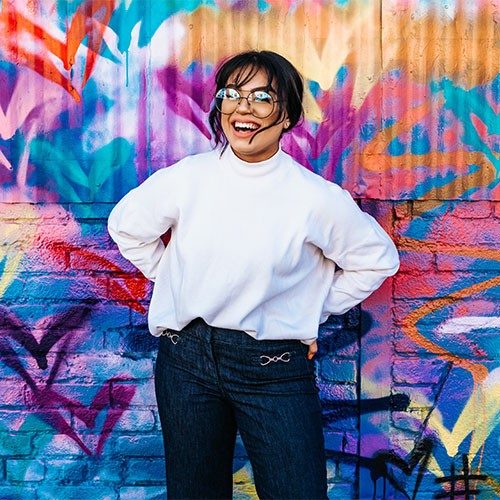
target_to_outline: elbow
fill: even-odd
[[[400,258],[396,248],[393,244],[392,246],[388,251],[385,256],[384,270],[384,274],[388,277],[395,275],[399,269],[400,265]]]

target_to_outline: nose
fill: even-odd
[[[250,107],[250,105],[247,97],[241,96],[241,97],[238,103],[237,108],[238,110],[243,109],[247,112],[251,112]]]

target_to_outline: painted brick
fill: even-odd
[[[42,481],[45,476],[45,468],[43,462],[39,460],[22,460],[8,459],[6,462],[6,468],[7,480],[12,481]]]
[[[334,432],[348,432],[346,431],[352,432],[357,429],[357,416],[347,416],[345,417],[340,417],[329,421],[324,427],[325,431]]]
[[[135,391],[134,395],[132,399],[129,404],[130,408],[151,408],[156,407],[157,404],[155,394],[154,379],[144,381],[140,381],[133,384]],[[113,384],[114,386],[119,384]]]
[[[39,212],[37,209],[37,205],[33,204],[15,203],[0,203],[0,220],[32,220],[40,218]],[[61,216],[64,212],[64,209],[60,206],[60,212]]]
[[[422,253],[402,251],[400,253],[400,262],[401,260],[400,268],[398,272],[404,273],[411,272],[418,272],[422,271],[431,270],[434,268],[435,255],[431,253]]]
[[[155,427],[155,419],[153,411],[129,410],[131,411],[125,411],[116,425],[115,429],[118,431],[125,431],[147,432],[152,431]]]
[[[396,218],[399,219],[406,219],[411,218],[411,212],[412,208],[410,203],[406,201],[399,201],[394,203],[394,213]]]
[[[136,272],[137,269],[128,261],[122,257],[119,251],[114,249],[96,249],[86,252],[71,252],[69,255],[70,268],[75,271],[96,271],[119,272],[131,273]]]
[[[113,203],[71,203],[69,206],[69,210],[75,218],[80,219],[107,219],[111,211],[115,204]]]
[[[94,222],[81,222],[80,225],[81,235],[73,240],[73,244],[83,248],[116,249],[116,245],[110,236],[107,229],[105,220]]]
[[[96,384],[91,384],[61,383],[54,383],[51,388],[55,392],[71,401],[73,403],[68,403],[68,411],[70,406],[71,405],[82,406],[89,407],[93,400],[100,390],[102,388]],[[43,399],[44,408],[61,408],[61,404],[60,401],[54,400],[49,398]],[[38,403],[29,397],[27,401],[35,405]]]
[[[471,221],[464,221],[453,217],[449,217],[440,221],[433,226],[432,239],[437,243],[442,243],[445,245],[450,243],[459,244],[466,242],[473,242],[473,246],[487,246],[495,248],[497,244],[500,231],[500,220],[495,218]]]
[[[449,255],[438,253],[436,259],[437,269],[440,271],[478,271],[491,272],[497,274],[500,269],[500,265],[499,261],[494,259],[478,258],[477,259],[463,256]],[[478,251],[477,255],[479,258],[482,254]]]
[[[125,435],[114,438],[112,446],[113,453],[119,456],[135,456],[144,457],[148,456],[155,457],[164,457],[164,450],[163,441],[161,433],[157,433],[152,435],[147,434],[133,435]]]
[[[118,495],[112,487],[95,485],[91,486],[65,486],[49,484],[44,484],[44,487],[40,486],[37,491],[38,496],[38,500],[52,500],[56,499],[73,500],[89,499],[110,500],[118,500]]]
[[[10,431],[35,432],[43,432],[52,430],[52,426],[44,420],[39,412],[39,409],[33,409],[29,409],[24,411],[20,410],[4,411],[0,411],[0,422],[10,429]],[[71,422],[71,416],[69,412],[59,409],[56,413],[68,422]],[[49,409],[46,413],[50,413]]]
[[[23,383],[14,384],[4,382],[6,383],[0,383],[0,408],[7,407],[12,409],[18,406],[24,405],[25,399],[24,395],[27,386]]]
[[[82,457],[76,457],[72,460],[64,459],[46,459],[46,477],[47,483],[54,481],[61,485],[76,484],[80,484],[86,480],[88,466],[86,460],[82,459]]]
[[[489,201],[483,201],[466,202],[462,201],[457,203],[453,208],[450,215],[463,219],[469,219],[487,218],[491,216],[492,211],[492,207]]]
[[[125,411],[114,409],[108,410],[104,409],[100,415],[100,419],[104,418],[105,412],[110,411],[119,415],[119,419],[116,424],[113,432],[147,432],[153,430],[155,427],[155,422],[154,415],[152,410],[125,410]],[[78,430],[84,432],[88,431],[87,427],[84,423],[77,419],[74,419],[73,427]]]
[[[34,437],[34,445],[37,450],[37,453],[39,453],[46,457],[50,457],[54,456],[58,457],[75,456],[80,456],[84,453],[80,445],[70,437],[64,434],[54,434],[50,436],[50,440],[47,440],[48,436],[44,434],[39,434]],[[80,435],[80,437],[85,446],[92,450],[96,449],[99,437],[91,435]],[[77,432],[76,426],[73,426]]]
[[[395,354],[424,355],[428,354],[428,350],[415,342],[399,330],[394,333],[394,340],[393,344]],[[418,331],[422,331],[422,327],[420,327]]]
[[[435,402],[436,390],[434,385],[422,386],[415,386],[395,385],[392,389],[393,393],[404,394],[408,396],[410,401],[408,409],[415,408],[429,407]]]
[[[356,465],[352,463],[347,463],[341,460],[338,465],[336,478],[334,479],[338,482],[344,482],[344,483],[348,482],[352,484],[356,481]]]
[[[131,312],[131,324],[135,326],[138,326],[144,329],[144,331],[148,332],[148,326],[147,315],[144,314],[133,310]]]
[[[97,299],[99,290],[106,291],[107,282],[107,278],[101,277],[95,277],[90,280],[74,277],[69,277],[60,278],[56,276],[48,276],[30,276],[26,279],[23,294],[30,300],[34,299],[65,300],[69,297],[75,300]]]
[[[352,485],[347,483],[332,483],[328,485],[328,489],[327,494],[329,499],[334,499],[345,500],[349,499],[354,498]]]
[[[461,272],[428,272],[424,274],[416,274],[398,273],[394,279],[394,297],[411,299],[422,298],[431,299],[448,296],[454,291],[459,290],[463,287],[491,279],[491,274],[476,272],[471,272],[467,273]],[[488,291],[493,294],[494,290]]]
[[[156,355],[158,348],[159,339],[150,334],[147,327],[139,329],[136,327],[132,329],[123,329],[119,332],[120,336],[119,343],[119,350],[122,352],[137,356],[146,356],[147,354],[152,357]]]
[[[0,486],[0,498],[3,500],[38,500],[37,492],[34,488],[23,486],[13,486]]]
[[[87,460],[87,464],[88,470],[86,479],[88,482],[117,483],[122,483],[122,473],[123,465],[122,461],[117,459],[112,461],[102,457],[96,456],[98,457],[89,457]]]
[[[59,252],[57,255],[42,248],[38,248],[33,245],[30,245],[29,257],[26,256],[26,250],[12,246],[6,254],[6,258],[10,259],[21,258],[19,264],[16,268],[17,272],[31,273],[42,272],[63,272],[68,269],[69,259],[63,252]]]
[[[348,400],[356,401],[356,391],[354,386],[350,384],[349,385],[341,384],[323,383],[319,384],[320,392],[320,397],[323,399],[331,400],[335,401],[340,400]]]
[[[413,217],[434,218],[436,217],[435,209],[442,206],[443,202],[440,200],[412,200],[412,213]],[[447,203],[446,211],[450,211],[452,207]]]
[[[333,460],[327,459],[326,463],[327,473],[327,481],[329,482],[333,482],[337,474],[337,464],[335,460]]]
[[[150,379],[153,372],[153,364],[151,359],[133,359],[114,354],[107,353],[103,356],[71,355],[67,356],[66,361],[68,365],[65,376],[73,380],[93,382],[101,380],[107,380],[118,376],[127,378],[131,380]]]
[[[124,305],[114,304],[112,308],[107,305],[105,306],[95,307],[92,312],[92,320],[94,324],[99,325],[99,333],[104,332],[110,329],[115,329],[119,331],[131,325],[130,314],[130,308]]]
[[[492,202],[493,209],[493,213],[495,217],[496,218],[500,218],[500,202]]]
[[[325,449],[332,451],[342,451],[343,449],[344,434],[339,432],[326,432],[324,436],[325,442]]]
[[[119,492],[119,496],[120,500],[163,500],[166,496],[166,488],[162,486],[129,486],[120,488]]]
[[[32,436],[29,434],[0,432],[0,457],[13,457],[30,455],[32,448]]]
[[[338,382],[355,383],[356,379],[356,364],[354,361],[346,360],[340,360],[326,356],[321,359],[320,366],[320,371],[321,377],[327,381],[334,382]]]
[[[429,412],[429,409],[410,409],[405,412],[392,412],[392,423],[395,428],[403,430],[408,433],[419,433],[422,429],[422,423],[426,416]]]
[[[125,483],[129,484],[140,483],[157,483],[165,482],[165,463],[163,459],[155,459],[147,458],[137,459],[133,458],[133,459],[128,460],[125,466]]]
[[[25,277],[21,277],[13,273],[7,272],[2,272],[2,279],[4,283],[8,283],[7,288],[3,291],[2,296],[2,305],[9,305],[11,302],[16,303],[22,302],[25,298],[24,290],[25,284]]]
[[[356,428],[356,431],[346,431],[344,435],[343,451],[350,454],[355,455],[358,453],[358,442],[360,438],[359,434]]]
[[[442,375],[445,368],[445,364],[443,361],[436,359],[434,360],[418,358],[399,359],[393,359],[393,377],[395,382],[405,384],[417,383],[422,384],[437,383]]]

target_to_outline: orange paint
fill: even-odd
[[[430,352],[438,355],[443,359],[463,368],[468,370],[472,375],[475,383],[480,383],[488,376],[488,369],[480,363],[462,358],[452,353],[423,336],[419,331],[416,325],[419,320],[436,311],[452,304],[458,300],[469,297],[475,294],[500,285],[500,277],[495,277],[451,293],[446,297],[430,301],[408,314],[402,321],[402,330],[410,339]]]
[[[59,85],[69,92],[76,101],[80,102],[80,96],[67,76],[62,74],[56,66],[50,61],[50,54],[54,55],[62,61],[65,69],[69,71],[74,64],[76,53],[83,39],[88,35],[88,50],[82,86],[86,84],[93,70],[106,28],[111,17],[115,4],[115,0],[88,0],[78,8],[73,18],[64,43],[51,35],[44,29],[26,17],[9,4],[5,4],[3,9],[0,13],[0,29],[8,35],[0,38],[0,45],[13,62],[23,64],[47,79]],[[27,35],[31,36],[36,42],[40,53],[34,53],[26,50],[17,44],[17,40],[21,39]]]
[[[484,248],[475,246],[457,245],[424,241],[404,237],[402,237],[397,240],[398,248],[399,250],[408,251],[435,253],[439,252],[454,255],[465,256],[473,258],[489,259],[494,260],[500,260],[500,250]]]
[[[435,106],[442,106],[442,97],[438,97],[436,101],[427,101],[422,104],[407,110],[399,121],[379,132],[365,147],[362,151],[353,155],[355,160],[366,170],[377,173],[383,170],[390,170],[393,176],[392,169],[413,169],[417,166],[425,165],[433,171],[452,166],[455,173],[459,175],[444,186],[432,188],[425,196],[429,198],[442,199],[448,198],[447,193],[454,192],[459,192],[488,184],[495,180],[496,172],[494,167],[483,152],[471,152],[463,150],[448,152],[433,151],[427,154],[418,155],[410,153],[394,156],[387,153],[386,148],[393,139],[404,133],[408,133],[415,124],[421,121],[429,114],[434,112]],[[479,169],[472,173],[467,173],[470,165],[480,165]]]

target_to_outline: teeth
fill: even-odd
[[[255,124],[251,123],[239,122],[235,122],[234,125],[235,127],[240,128],[250,129],[253,130],[258,128],[259,126]]]

